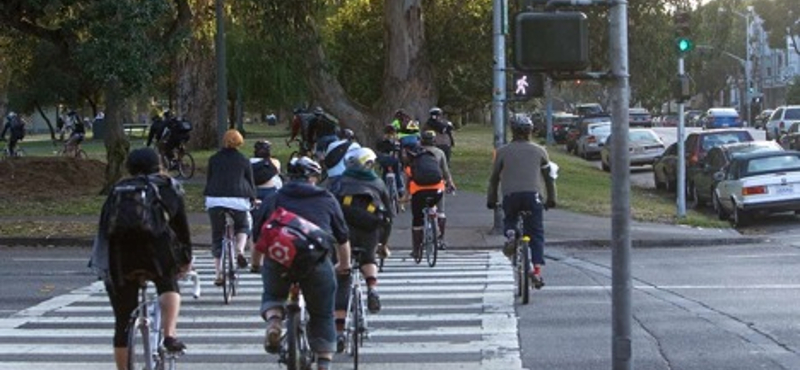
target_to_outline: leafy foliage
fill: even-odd
[[[763,27],[768,34],[770,47],[778,49],[782,49],[786,47],[786,36],[800,37],[800,3],[796,0],[757,0],[753,2],[754,9],[759,16],[764,20]],[[795,52],[800,54],[800,46],[797,41],[793,38],[792,46]]]

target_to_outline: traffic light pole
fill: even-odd
[[[686,159],[685,154],[685,142],[684,144],[685,130],[684,103],[683,98],[679,98],[678,105],[677,147],[678,147],[677,181],[677,193],[677,218],[684,218],[686,215],[686,176],[685,163]],[[678,76],[679,80],[685,74],[684,59],[683,54],[680,54],[678,60]]]
[[[546,141],[547,145],[554,145],[555,143],[553,132],[553,107],[552,84],[552,80],[549,76],[545,78],[545,85],[546,107]]]
[[[505,120],[506,84],[505,32],[504,21],[507,17],[507,0],[493,0],[493,53],[494,59],[493,82],[493,98],[492,121],[494,129],[494,146],[495,150],[505,144],[505,128],[504,124]],[[491,231],[492,234],[503,234],[503,211],[495,206],[493,227]]]

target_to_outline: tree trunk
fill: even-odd
[[[124,176],[124,164],[130,148],[130,144],[123,130],[122,121],[124,100],[120,93],[120,83],[116,80],[111,80],[106,85],[105,94],[107,102],[104,122],[105,128],[104,142],[107,154],[106,175],[106,182],[100,194],[108,194],[115,183]]]
[[[183,113],[184,117],[194,124],[189,145],[191,149],[213,149],[218,147],[216,115],[216,75],[213,36],[196,31],[192,34],[187,52],[181,56],[178,62],[177,95],[177,103],[178,111]],[[199,11],[193,14],[191,30],[198,30],[205,29],[209,23],[213,21],[213,12]],[[213,9],[214,2],[210,0],[200,0],[194,9]]]
[[[41,117],[42,117],[48,127],[52,141],[55,143],[56,139],[55,135],[55,131],[52,125],[52,123],[43,110],[41,106],[38,102],[34,102],[34,104]]]

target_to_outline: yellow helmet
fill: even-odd
[[[408,131],[419,131],[420,127],[419,126],[419,122],[416,120],[412,120],[407,124],[406,129]]]

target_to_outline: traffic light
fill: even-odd
[[[692,50],[694,46],[691,36],[691,29],[690,25],[691,21],[691,15],[688,11],[680,10],[675,13],[676,41],[676,46],[679,53],[686,53]]]

